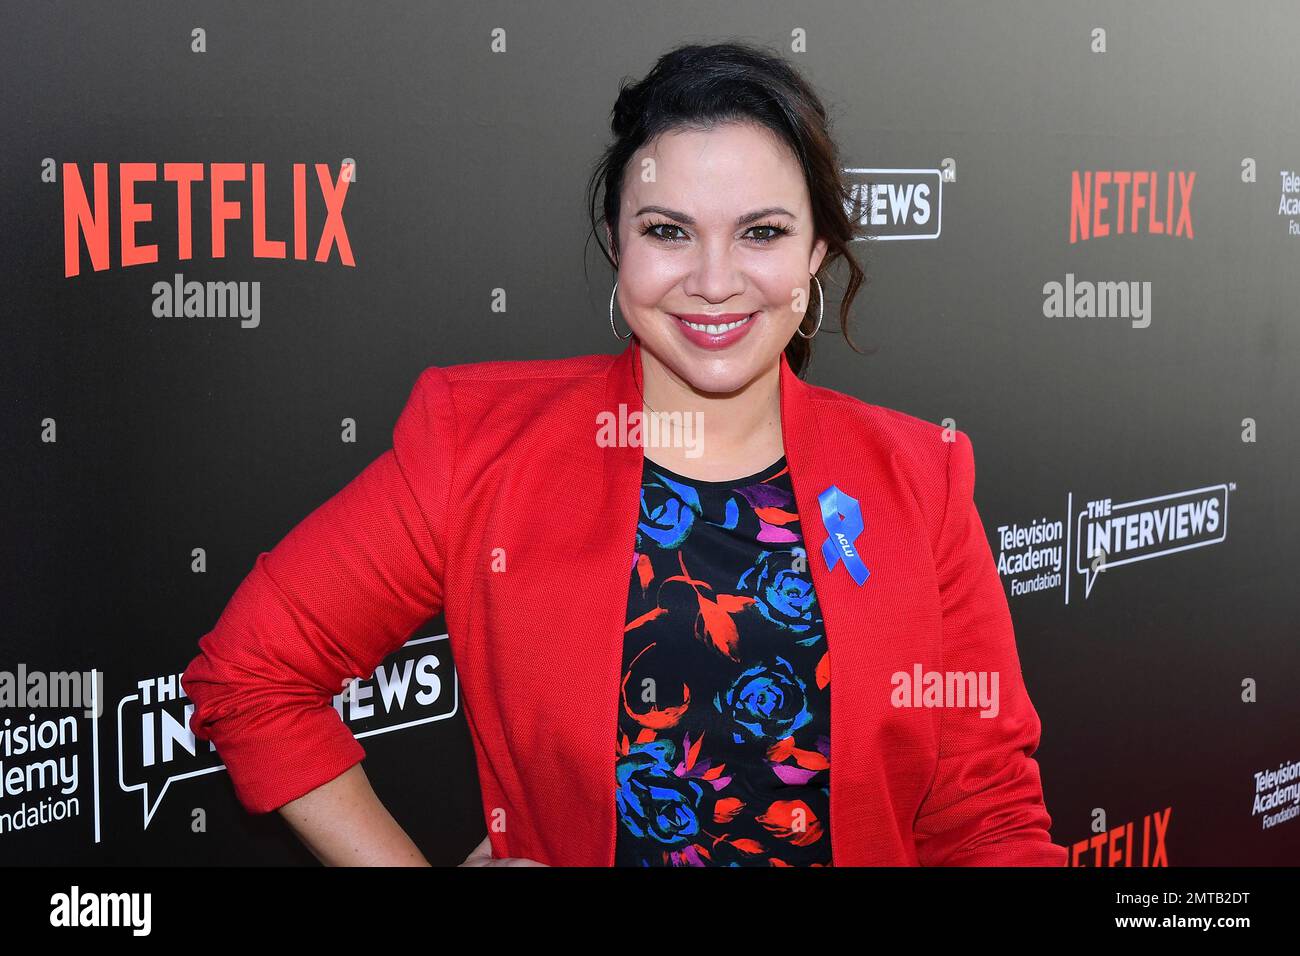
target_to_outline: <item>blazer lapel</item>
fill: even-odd
[[[831,675],[831,833],[834,864],[839,866],[894,862],[906,855],[892,820],[873,809],[889,805],[891,789],[876,733],[881,711],[888,709],[889,676],[898,669],[896,651],[907,642],[890,637],[902,623],[887,613],[907,585],[892,569],[890,543],[896,532],[897,509],[888,503],[890,464],[883,446],[862,441],[862,434],[842,418],[851,412],[833,395],[819,400],[816,388],[795,375],[782,352],[780,378],[783,440],[814,587],[825,628]],[[819,496],[833,485],[857,502],[865,525],[854,546],[870,574],[859,586],[842,560],[829,569],[821,547],[830,536],[822,518]]]
[[[615,772],[619,693],[628,598],[639,517],[644,447],[619,441],[601,448],[600,488],[580,490],[607,509],[589,537],[589,559],[583,562],[583,579],[574,582],[581,594],[580,616],[564,642],[566,654],[572,705],[578,708],[566,732],[576,736],[576,750],[590,754],[587,764],[574,774],[580,791],[564,801],[570,809],[563,815],[564,844],[557,850],[576,865],[612,867],[615,859],[617,820]],[[609,413],[622,422],[633,412],[642,413],[643,402],[636,383],[640,376],[639,347],[635,340],[612,361],[606,378],[603,400],[587,426],[595,433],[598,414]],[[596,824],[575,808],[586,806],[600,807],[600,819]]]

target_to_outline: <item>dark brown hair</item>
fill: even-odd
[[[789,146],[802,166],[811,201],[814,237],[826,240],[828,248],[817,277],[825,289],[827,268],[838,258],[846,262],[849,274],[840,309],[840,329],[850,346],[861,353],[848,334],[850,306],[866,275],[848,246],[856,238],[871,238],[847,211],[857,207],[841,176],[838,149],[832,138],[826,111],[815,91],[778,52],[740,41],[707,45],[687,44],[663,54],[645,77],[637,83],[624,82],[611,113],[613,139],[595,167],[587,187],[587,201],[592,233],[610,264],[616,268],[618,218],[625,167],[637,150],[660,134],[675,129],[707,130],[727,122],[754,122],[770,130]],[[811,341],[795,333],[784,351],[795,374],[802,375],[811,357]],[[614,239],[613,255],[600,240],[601,225],[607,225]],[[809,330],[814,326],[816,313],[810,300],[806,315]],[[597,201],[603,189],[602,214],[598,217]]]

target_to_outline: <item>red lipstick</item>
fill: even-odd
[[[673,314],[676,324],[686,338],[694,344],[702,348],[713,350],[729,347],[744,337],[761,316],[761,311],[752,313]],[[732,324],[735,326],[721,331],[709,332],[708,327],[721,328]]]

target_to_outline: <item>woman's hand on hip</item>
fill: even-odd
[[[490,837],[489,835],[471,852],[460,866],[549,866],[547,864],[525,858],[493,858]]]

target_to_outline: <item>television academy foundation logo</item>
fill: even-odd
[[[1280,170],[1281,190],[1277,215],[1286,219],[1287,227],[1287,235],[1293,237],[1300,236],[1300,175],[1293,170]]]
[[[994,550],[999,575],[1009,580],[1009,592],[1012,597],[1060,589],[1065,603],[1069,604],[1072,579],[1082,586],[1084,599],[1089,597],[1101,574],[1135,564],[1219,543],[1226,539],[1228,495],[1237,486],[1230,482],[1134,499],[1092,498],[1075,507],[1072,493],[1067,494],[1064,518],[1036,515],[1028,523],[1012,522],[999,525]]]
[[[1253,774],[1254,790],[1251,816],[1260,818],[1261,828],[1266,830],[1300,817],[1300,763],[1286,760],[1275,769],[1266,769]]]
[[[0,708],[23,706],[23,719],[6,718],[0,728],[0,851],[9,836],[48,827],[84,825],[89,842],[101,843],[105,801],[115,793],[111,786],[115,750],[118,791],[139,796],[142,828],[147,829],[172,784],[226,770],[213,743],[198,739],[189,727],[194,708],[175,673],[140,679],[112,705],[104,693],[105,676],[101,670],[85,672],[86,693],[70,698],[54,693],[72,684],[63,672],[42,672],[19,665],[19,683],[0,671]],[[450,718],[459,713],[459,680],[446,645],[448,634],[411,639],[383,660],[370,677],[349,679],[333,696],[332,704],[345,725],[358,740]],[[5,695],[5,688],[18,688],[17,695]]]

